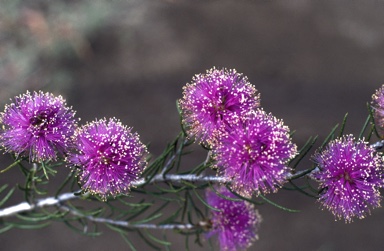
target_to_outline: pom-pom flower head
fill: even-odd
[[[1,115],[1,122],[3,126],[1,133],[1,144],[7,152],[12,152],[18,155],[28,156],[30,161],[35,162],[39,162],[47,160],[55,160],[57,157],[57,152],[65,152],[69,145],[71,136],[73,135],[76,125],[74,117],[75,113],[71,108],[67,107],[64,99],[60,96],[55,96],[50,93],[44,93],[40,91],[32,94],[28,92],[15,98],[15,102],[5,107],[5,111]]]
[[[115,196],[122,193],[127,193],[133,185],[132,183],[138,180],[147,163],[145,159],[146,152],[146,147],[140,141],[137,133],[131,133],[131,129],[121,124],[121,122],[114,118],[107,120],[103,119],[89,123],[79,128],[75,133],[74,139],[75,143],[76,153],[72,153],[68,156],[67,160],[70,164],[78,167],[79,181],[83,190],[88,191],[92,194],[99,194],[104,201],[108,195]]]
[[[220,133],[214,144],[213,151],[219,171],[223,176],[232,180],[231,184],[231,188],[243,195],[249,196],[253,193],[258,194],[261,192],[268,193],[269,191],[276,192],[281,185],[286,182],[287,177],[292,170],[285,164],[296,155],[296,146],[291,141],[288,127],[283,125],[283,122],[270,114],[266,114],[263,110],[259,109],[239,123],[231,127],[230,131]]]
[[[205,74],[196,75],[193,79],[192,83],[186,85],[183,89],[183,97],[179,102],[183,119],[183,123],[187,131],[189,137],[195,137],[200,143],[209,143],[219,129],[235,123],[241,118],[260,105],[259,95],[256,93],[256,89],[248,82],[247,78],[234,70],[230,70],[224,69],[220,70],[212,68]]]
[[[381,138],[384,138],[384,84],[380,89],[379,88],[373,96],[372,95],[372,100],[371,105],[373,109],[373,116],[375,121],[376,129],[379,134]]]
[[[323,152],[317,153],[314,157],[314,161],[318,167],[312,174],[313,178],[320,182],[320,187],[321,191],[319,200],[322,205],[333,213],[338,218],[344,218],[346,222],[351,222],[353,217],[362,218],[370,211],[369,206],[374,208],[379,206],[381,198],[379,188],[383,187],[383,162],[381,157],[377,155],[374,149],[368,146],[363,140],[355,141],[352,135],[349,136],[331,141]]]
[[[257,233],[262,219],[253,205],[246,201],[230,200],[220,197],[212,190],[207,190],[206,194],[206,198],[209,205],[218,210],[218,211],[211,210],[211,229],[207,236],[210,237],[214,235],[218,235],[219,243],[222,250],[232,251],[243,250],[251,246],[254,241],[258,239]],[[232,194],[226,187],[223,186],[216,188],[217,192],[231,199],[236,199],[237,197]]]

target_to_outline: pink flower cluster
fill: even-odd
[[[260,107],[260,96],[254,87],[249,83],[247,77],[233,70],[211,68],[204,74],[195,75],[192,82],[185,86],[183,98],[179,102],[183,119],[183,124],[189,137],[194,138],[201,143],[208,144],[212,151],[219,174],[231,180],[231,188],[241,194],[248,196],[262,192],[266,193],[271,191],[276,192],[286,181],[291,169],[285,164],[296,155],[296,146],[291,140],[288,127],[284,125],[282,121],[263,111]]]
[[[76,168],[82,190],[99,195],[103,200],[109,195],[115,196],[119,194],[128,192],[134,181],[138,180],[147,163],[145,159],[146,147],[141,143],[137,134],[131,132],[131,128],[127,128],[116,119],[104,120],[97,120],[80,127],[77,126],[77,121],[74,117],[75,113],[71,108],[66,106],[65,100],[60,96],[55,96],[50,93],[39,92],[28,93],[15,97],[15,102],[6,106],[0,117],[3,128],[0,133],[0,143],[5,150],[14,154],[18,157],[25,157],[31,162],[42,162],[54,160],[67,156],[66,160],[70,166]]]

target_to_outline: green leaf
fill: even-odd
[[[167,199],[164,197],[165,198],[160,197],[163,195],[167,195],[169,193],[163,192],[155,192],[144,189],[133,189],[135,188],[131,189],[131,192],[135,192],[136,193],[150,195],[155,197],[158,198]]]
[[[166,251],[171,251],[168,245],[165,245],[164,247]],[[167,238],[165,233],[164,232],[163,237],[164,241],[167,241]]]
[[[137,251],[137,250],[134,246],[133,244],[124,233],[120,233],[120,234],[123,239],[128,245],[132,251]]]
[[[106,226],[112,230],[124,235],[126,234],[127,230],[127,228],[125,228],[118,226],[113,225],[109,223],[105,223]]]
[[[161,250],[161,248],[160,248],[152,243],[151,244],[150,239],[149,241],[140,230],[137,230],[137,232],[139,235],[147,245],[151,247],[156,250]]]
[[[182,211],[181,220],[184,221],[187,210],[188,204],[188,197],[189,191],[186,191],[184,195],[184,201],[182,209],[183,209]]]
[[[291,212],[294,213],[300,212],[300,210],[290,209],[280,205],[268,199],[261,194],[258,196],[260,197],[265,201],[270,204],[276,207],[285,211]]]
[[[334,134],[339,125],[337,123],[337,125],[333,127],[331,131],[325,139],[322,144],[319,148],[320,152],[324,147],[330,140],[334,138]]]
[[[381,138],[377,130],[375,120],[373,112],[373,108],[371,106],[369,102],[367,102],[367,107],[369,114],[369,115],[371,119],[371,123],[373,124],[374,132],[377,138],[381,139]]]
[[[262,205],[265,203],[261,202],[258,202],[248,198],[242,196],[234,191],[232,191],[229,186],[230,185],[226,185],[226,187],[231,193],[240,198],[243,200],[244,200],[251,203],[251,204],[258,205]]]
[[[8,186],[8,184],[4,184],[0,189],[0,193],[4,191]]]
[[[188,205],[188,222],[192,224],[193,224],[192,216],[191,211],[192,211],[191,209],[193,208],[193,212],[195,212],[196,216],[199,218],[204,218],[204,215],[199,208],[195,203],[190,193],[188,193],[187,196],[190,202]]]
[[[183,208],[179,208],[177,211],[167,218],[159,223],[159,225],[163,225],[167,224],[174,223],[177,218],[179,215],[182,209]]]
[[[369,142],[371,138],[374,133],[375,127],[374,129],[374,125],[371,125],[370,130],[366,139],[367,142]]]
[[[69,173],[63,182],[59,187],[55,194],[56,197],[61,193],[64,188],[69,182],[71,180],[72,180],[75,174],[76,173],[72,171],[70,172]]]
[[[172,243],[167,241],[161,240],[157,238],[151,234],[146,230],[144,230],[144,231],[149,238],[150,239],[155,242],[162,245],[166,246],[170,246],[171,244]]]
[[[339,138],[340,136],[341,138],[344,133],[344,131],[348,115],[348,113],[346,113],[343,119],[339,134]]]
[[[121,198],[117,198],[122,204],[132,207],[149,207],[153,205],[153,203],[147,203],[143,202],[145,201],[144,199],[142,200],[138,203],[130,203],[125,201]]]
[[[163,187],[156,185],[158,184],[154,184],[155,187],[159,190],[165,193],[178,193],[188,188],[184,187],[182,187],[173,189],[171,185],[170,188],[171,186],[171,189],[161,188]]]
[[[310,137],[302,148],[302,149],[299,150],[299,155],[294,158],[294,160],[296,160],[295,164],[292,167],[292,169],[296,169],[296,168],[301,161],[308,153],[312,148],[317,140],[318,136],[313,137],[315,138]]]
[[[145,169],[143,173],[143,177],[148,177],[150,174],[153,175],[153,170],[155,170],[153,169],[158,170],[164,166],[166,160],[172,152],[174,152],[176,144],[177,141],[180,136],[180,134],[172,144],[168,145],[161,155],[157,158],[156,159],[150,166]],[[156,171],[154,172],[156,175],[157,171]]]
[[[187,136],[186,129],[185,131],[183,120],[182,111],[180,107],[179,100],[176,100],[176,105],[177,111],[179,115],[179,117],[181,128],[182,131],[184,136]]]
[[[292,176],[287,179],[289,180],[293,180],[306,176],[306,175],[311,173],[316,167],[313,165],[311,168],[304,170],[298,172],[291,175]]]
[[[181,180],[180,183],[185,185],[189,188],[195,189],[199,187],[197,186],[191,182],[183,180]]]
[[[21,163],[22,160],[24,160],[24,158],[19,159],[21,160],[19,163],[18,161],[18,166],[24,175],[25,176],[27,177],[29,175],[30,169],[23,166]],[[16,161],[16,158],[14,158],[16,162],[18,159]]]
[[[160,213],[157,213],[159,214],[156,214],[152,216],[142,220],[130,223],[132,224],[130,225],[136,225],[146,223],[158,218],[159,218],[164,214]]]
[[[95,231],[96,232],[89,232],[87,231],[88,227],[87,225],[84,225],[85,223],[78,220],[81,220],[82,219],[78,217],[76,218],[64,219],[63,221],[65,225],[69,227],[69,228],[75,232],[85,236],[96,237],[101,235],[103,233],[99,232]],[[81,225],[82,225],[82,227],[81,229],[73,225],[69,220],[73,221],[74,220],[75,220],[79,221]]]
[[[47,180],[49,180],[48,173],[47,174],[47,169],[44,162],[42,162],[41,165],[45,176]]]
[[[313,198],[317,199],[318,197],[315,195],[313,195],[307,192],[302,188],[298,186],[291,180],[289,180],[289,183],[294,187],[293,189],[302,193],[305,195],[310,197]],[[311,188],[308,184],[305,188]]]
[[[224,199],[231,201],[237,201],[239,202],[244,200],[241,199],[231,198],[224,195],[218,192],[211,183],[210,181],[209,184],[210,188],[214,191],[216,195]]]
[[[45,221],[51,219],[52,217],[51,215],[37,214],[24,215],[20,214],[16,214],[16,217],[24,221],[34,222]]]
[[[366,129],[369,124],[370,120],[370,115],[368,115],[368,116],[363,126],[363,127],[360,132],[358,138],[361,139],[363,138],[364,133]]]
[[[3,173],[9,170],[13,167],[19,164],[22,160],[23,159],[18,159],[20,160],[17,160],[13,163],[4,169],[1,170],[0,173]]]
[[[1,206],[10,198],[13,193],[15,189],[15,187],[13,187],[6,195],[0,202],[0,206]]]
[[[221,212],[221,210],[213,207],[210,205],[204,200],[203,200],[195,189],[193,189],[194,192],[197,198],[207,207],[214,211]]]
[[[36,224],[31,224],[15,223],[8,223],[11,225],[16,228],[23,229],[40,229],[48,226],[52,222],[44,222],[46,223]]]
[[[9,230],[13,228],[13,225],[6,225],[6,226],[0,229],[0,234],[1,234],[8,231]]]
[[[204,162],[200,164],[196,167],[189,173],[193,174],[197,174],[198,175],[202,173],[207,167]]]
[[[150,208],[151,207],[143,207],[141,208],[137,211],[138,212],[131,215],[131,216],[126,219],[128,221],[129,221],[137,217],[142,214]]]
[[[189,248],[189,235],[186,236],[185,247],[186,251],[187,251],[191,250]]]

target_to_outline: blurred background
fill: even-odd
[[[29,1],[0,0],[0,102],[2,107],[13,97],[28,90],[43,90],[63,95],[84,123],[98,118],[115,116],[139,133],[143,142],[151,144],[149,150],[156,157],[180,130],[179,119],[174,101],[182,97],[182,88],[195,74],[204,72],[213,66],[233,68],[247,76],[261,94],[262,104],[265,110],[284,120],[291,130],[295,130],[294,140],[300,149],[309,136],[319,135],[319,145],[334,125],[341,122],[346,112],[350,114],[345,132],[358,134],[367,116],[366,103],[371,100],[371,96],[384,82],[384,2],[379,0],[336,0],[330,1],[292,0],[239,0],[235,1],[193,0],[68,0],[64,1],[34,0]],[[287,213],[268,204],[258,207],[263,220],[259,233],[259,240],[248,250],[318,250],[382,250],[384,246],[384,209],[375,209],[368,218],[348,224],[335,220],[331,213],[321,210],[318,202],[297,192],[281,191],[267,197],[289,208],[300,209],[301,213]],[[119,235],[106,229],[101,237],[95,238],[78,235],[61,223],[55,223],[41,230],[12,230],[0,236],[1,250],[130,250]],[[185,250],[183,237],[168,231],[169,238],[173,243],[171,250]],[[196,148],[198,152],[187,160],[191,166],[203,160],[205,153]],[[21,175],[13,171],[0,175],[0,185],[15,181],[9,175]],[[190,250],[210,250],[209,245],[202,247],[193,244]],[[133,242],[138,245],[138,250],[149,250],[148,246],[140,247],[141,243],[133,237]],[[311,163],[306,159],[299,168],[307,168]],[[1,170],[10,161],[3,156]]]

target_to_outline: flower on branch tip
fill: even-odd
[[[220,174],[232,180],[230,185],[232,189],[241,194],[247,196],[251,196],[254,192],[257,196],[260,192],[267,193],[271,191],[276,192],[286,181],[292,169],[287,166],[287,162],[297,154],[297,147],[291,141],[288,127],[284,125],[282,121],[258,108],[246,118],[242,119],[241,123],[232,126],[229,131],[223,132],[218,135],[213,146],[213,154]]]
[[[382,157],[378,155],[374,149],[368,146],[368,143],[361,140],[356,141],[351,134],[342,138],[331,141],[323,151],[315,154],[313,159],[318,168],[310,175],[319,182],[320,193],[319,202],[339,219],[344,218],[346,222],[352,222],[354,217],[361,219],[365,217],[365,215],[370,213],[370,207],[374,208],[380,206],[381,198],[379,188],[383,187],[384,182],[383,163]]]
[[[224,197],[219,197],[215,192],[210,189],[207,189],[206,194],[206,198],[209,205],[218,210],[211,210],[211,229],[207,236],[208,238],[217,234],[221,250],[232,251],[243,250],[251,246],[254,241],[258,239],[257,233],[259,229],[262,219],[258,212],[253,205],[248,202],[243,200],[239,201],[237,197],[224,186],[214,188],[220,194]]]
[[[373,115],[375,122],[376,129],[378,133],[383,140],[384,136],[384,85],[379,89],[377,90],[375,94],[373,94],[372,99],[371,106],[373,110]]]
[[[75,113],[71,108],[66,106],[66,103],[62,96],[55,96],[50,93],[44,93],[40,91],[31,93],[27,92],[19,96],[15,97],[15,102],[5,106],[4,112],[0,114],[0,119],[3,126],[0,135],[1,146],[8,152],[12,152],[17,155],[27,156],[31,162],[40,162],[48,160],[56,160],[57,154],[66,152],[70,144],[70,139],[74,132],[76,126]]]
[[[108,120],[104,119],[93,121],[77,129],[74,136],[75,151],[67,156],[67,162],[72,166],[78,167],[79,183],[84,191],[88,191],[92,194],[100,195],[104,201],[109,195],[114,196],[128,193],[133,183],[139,179],[147,164],[145,158],[147,153],[146,146],[140,142],[139,135],[131,132],[131,128],[125,126],[118,120],[114,118]]]
[[[181,109],[182,121],[186,129],[188,136],[197,140],[201,143],[209,143],[217,131],[229,125],[236,123],[241,118],[245,116],[250,112],[260,106],[260,98],[254,86],[249,83],[247,77],[237,72],[233,69],[220,69],[212,68],[204,74],[199,74],[194,76],[192,83],[187,84],[183,89],[183,98],[178,102]]]

